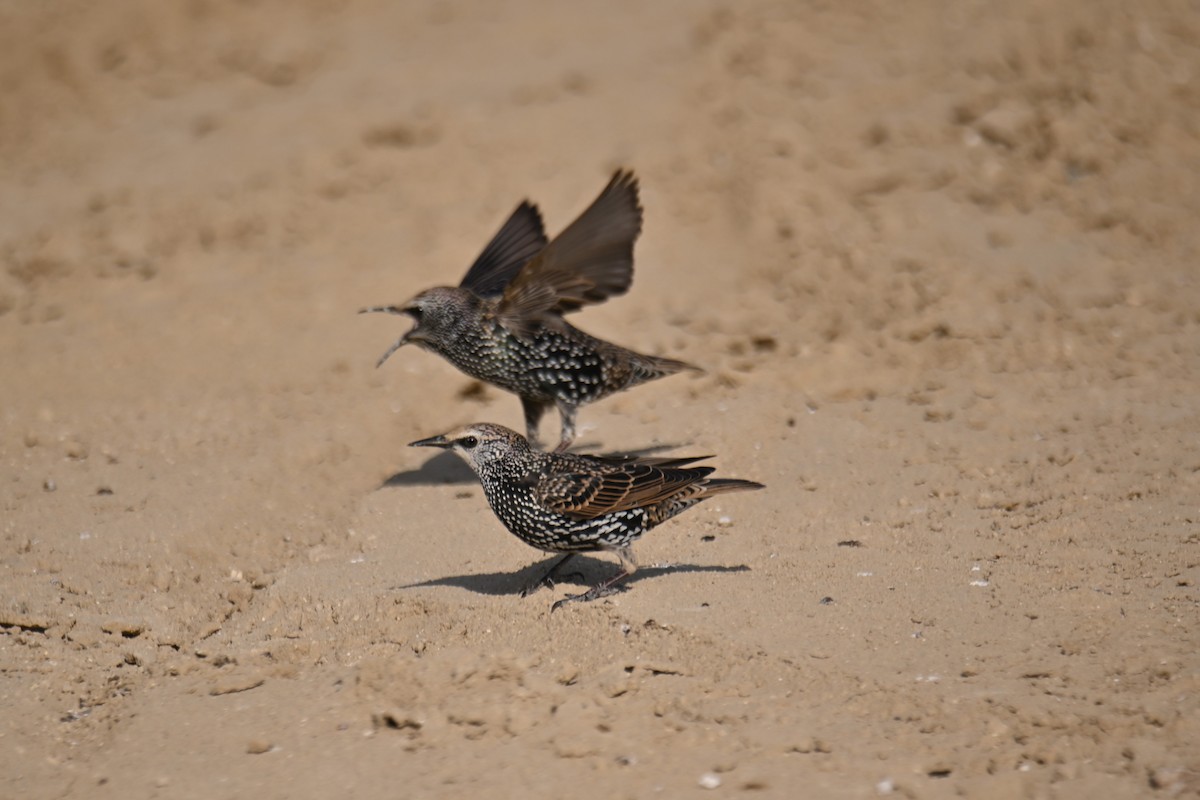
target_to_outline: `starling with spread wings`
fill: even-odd
[[[523,542],[544,551],[563,554],[543,575],[522,590],[523,596],[552,581],[566,562],[579,552],[610,551],[621,560],[623,571],[582,594],[568,596],[552,605],[553,610],[568,602],[592,600],[615,592],[617,584],[637,571],[631,545],[651,529],[704,500],[717,494],[763,488],[762,484],[751,481],[710,477],[713,467],[690,465],[705,458],[615,458],[566,453],[546,453],[533,450],[525,438],[506,427],[485,423],[478,423],[415,442],[411,445],[455,450],[476,472],[490,506],[504,525]]]
[[[561,417],[560,452],[575,439],[575,417],[578,407],[639,384],[695,367],[682,361],[641,354],[596,338],[568,324],[564,314],[627,292],[632,280],[634,243],[641,230],[642,217],[637,180],[630,171],[618,171],[594,202],[552,241],[547,242],[539,210],[527,201],[520,204],[471,267],[458,287],[434,287],[399,305],[366,308],[361,311],[409,315],[415,323],[379,360],[377,366],[403,345],[411,343],[441,355],[466,374],[520,396],[529,439],[536,443],[538,424],[546,409],[555,405]]]

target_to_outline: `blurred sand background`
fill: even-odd
[[[0,798],[599,797],[1176,797],[1200,793],[1200,14],[1194,2],[668,2],[69,1],[2,0],[0,29]],[[373,368],[407,321],[354,312],[457,280],[517,201],[534,199],[554,234],[588,204],[618,165],[638,171],[646,217],[632,292],[571,319],[595,335],[706,366],[583,409],[579,449],[715,453],[720,474],[764,481],[768,491],[717,499],[656,530],[636,548],[646,568],[619,597],[548,613],[570,584],[523,599],[514,594],[540,557],[499,527],[465,466],[404,444],[475,419],[521,427],[519,402],[412,348]],[[587,582],[609,575],[613,558],[584,560]]]

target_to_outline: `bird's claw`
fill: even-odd
[[[543,576],[542,578],[531,582],[522,587],[519,593],[520,597],[524,598],[534,593],[543,587],[552,589],[556,582],[549,576]]]
[[[573,571],[565,574],[554,573],[546,575],[525,585],[520,592],[520,597],[526,597],[544,587],[546,588],[553,589],[559,579],[574,580],[583,580],[584,574],[580,571]]]
[[[555,602],[551,607],[551,614],[563,606],[573,602],[587,602],[617,594],[624,591],[625,587],[615,586],[599,585],[581,594],[569,595]]]

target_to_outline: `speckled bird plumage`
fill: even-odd
[[[680,361],[640,354],[582,332],[563,319],[563,314],[626,292],[632,281],[634,243],[640,232],[642,217],[636,178],[628,171],[618,171],[596,200],[553,241],[547,242],[539,210],[528,202],[521,203],[465,275],[459,287],[432,287],[402,305],[366,308],[362,311],[409,315],[415,325],[379,359],[379,366],[403,344],[413,343],[441,355],[468,375],[518,395],[522,401],[529,440],[536,443],[538,423],[547,407],[557,407],[563,424],[558,449],[563,451],[575,438],[575,409],[641,383],[695,367]]]
[[[566,554],[544,576],[527,587],[523,594],[551,581],[562,564],[577,552],[606,551],[616,554],[625,568],[621,573],[584,594],[569,597],[555,604],[554,608],[571,600],[589,600],[610,593],[614,584],[632,574],[638,568],[630,546],[646,532],[711,496],[727,492],[762,488],[761,484],[745,480],[712,478],[713,467],[687,466],[706,457],[680,458],[615,458],[566,453],[547,453],[534,450],[525,438],[504,426],[479,423],[415,442],[411,446],[430,446],[456,450],[477,473],[489,504],[502,523],[523,542],[546,552]]]

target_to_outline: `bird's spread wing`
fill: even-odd
[[[541,216],[536,206],[525,200],[519,205],[468,270],[460,285],[483,298],[491,298],[500,296],[519,271],[546,246],[547,241]]]
[[[598,197],[580,216],[524,266],[506,287],[497,309],[501,321],[512,330],[525,330],[540,316],[550,313],[562,314],[628,291],[632,279],[634,243],[641,230],[642,212],[638,199],[638,183],[632,172],[618,171]]]
[[[533,487],[535,495],[546,508],[579,519],[591,519],[615,512],[653,505],[668,499],[686,489],[711,473],[712,467],[678,468],[665,468],[637,461],[619,465],[593,458],[589,463],[570,464],[543,473]]]

